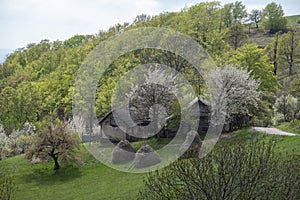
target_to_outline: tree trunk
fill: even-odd
[[[59,163],[58,162],[58,156],[56,153],[53,157],[54,163],[54,169],[55,171],[59,169],[60,167]]]

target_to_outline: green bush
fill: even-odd
[[[271,142],[267,144],[253,140],[246,144],[236,144],[229,146],[224,146],[214,150],[211,154],[203,158],[188,159],[175,162],[163,170],[150,173],[144,180],[145,188],[139,193],[139,199],[300,199],[300,178],[299,157],[282,161],[274,153],[274,143]]]
[[[8,173],[8,171],[4,165],[3,167],[3,163],[1,163],[3,161],[0,161],[0,198],[2,200],[10,200],[14,199],[14,189],[15,189],[13,180],[12,176]]]

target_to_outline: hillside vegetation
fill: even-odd
[[[119,80],[125,73],[138,66],[149,63],[157,63],[168,66],[183,75],[192,86],[188,89],[197,96],[208,98],[203,101],[219,97],[219,89],[210,95],[206,93],[212,84],[224,86],[217,81],[224,81],[226,86],[224,90],[229,103],[225,114],[230,133],[223,134],[214,151],[222,159],[222,147],[230,155],[230,149],[240,145],[235,152],[242,151],[245,156],[250,155],[248,169],[262,170],[268,184],[267,190],[283,180],[287,180],[290,171],[294,172],[292,182],[294,195],[299,196],[300,181],[300,172],[297,163],[291,167],[285,167],[285,162],[296,161],[300,158],[300,136],[288,137],[255,133],[244,127],[255,126],[275,126],[281,129],[299,134],[300,106],[300,27],[299,23],[300,15],[284,17],[284,11],[280,5],[273,2],[269,4],[261,11],[255,10],[248,14],[245,5],[239,1],[223,5],[219,2],[200,3],[177,12],[166,12],[156,16],[140,15],[131,23],[116,24],[106,31],[101,31],[93,35],[76,35],[64,41],[50,41],[46,39],[36,44],[30,44],[13,52],[0,67],[0,165],[2,172],[0,179],[0,196],[12,187],[12,194],[18,199],[134,199],[148,187],[152,187],[146,182],[152,179],[150,175],[119,172],[104,165],[99,161],[94,159],[79,141],[78,135],[83,136],[99,133],[100,128],[98,122],[81,123],[82,116],[73,116],[72,104],[73,96],[85,96],[79,91],[74,91],[74,85],[78,71],[91,51],[104,41],[114,36],[120,36],[124,32],[142,27],[166,28],[185,34],[201,45],[214,61],[217,68],[210,74],[208,83],[204,83],[203,77],[199,76],[189,62],[177,54],[161,50],[148,48],[140,49],[124,54],[111,63],[99,79],[95,94],[95,107],[82,103],[84,109],[95,112],[98,120],[110,112],[113,92]],[[255,154],[256,149],[246,144],[254,143],[253,137],[262,143],[275,142],[274,152],[282,167],[284,174],[278,171],[268,173],[258,162],[252,164],[251,158],[256,159],[260,156]],[[170,138],[161,138],[158,133],[156,138],[135,142],[131,145],[137,150],[146,142],[156,150],[169,143]],[[178,102],[169,99],[170,109],[175,119],[170,125],[178,128],[180,115]],[[48,159],[49,156],[62,165],[53,171],[53,163],[49,161],[31,163],[32,158]],[[138,113],[149,121],[149,110],[145,111],[145,104],[140,104],[144,109]],[[172,77],[156,71],[156,75],[172,81]],[[165,180],[159,177],[161,170],[154,172],[157,181]],[[223,160],[221,164],[231,165],[231,159]],[[261,152],[265,152],[271,150],[262,144]],[[142,87],[143,97],[151,93]],[[189,164],[180,169],[190,172]],[[168,188],[158,184],[157,190]],[[121,49],[123,44],[116,43],[115,47]],[[130,38],[136,42],[140,42],[141,38]],[[279,188],[286,192],[285,183]],[[125,80],[124,84],[131,84],[130,80]],[[277,165],[273,162],[268,170]],[[88,75],[86,80],[90,81],[92,75]],[[249,188],[247,193],[256,193]],[[171,175],[178,171],[167,171]],[[75,122],[80,129],[74,129]],[[254,175],[253,179],[258,179],[259,175]],[[214,192],[220,189],[215,185]],[[97,142],[93,147],[100,147]],[[79,159],[76,165],[73,160]],[[158,43],[167,42],[162,39]],[[240,155],[234,154],[235,159]],[[269,160],[268,156],[262,160]],[[284,179],[277,179],[279,175]]]
[[[16,189],[16,199],[22,199],[26,200],[33,199],[74,199],[78,200],[89,199],[134,199],[138,196],[139,191],[143,189],[143,180],[146,174],[134,174],[119,172],[104,165],[98,161],[94,160],[89,154],[86,149],[82,148],[76,153],[82,157],[85,157],[85,164],[82,166],[64,166],[61,170],[56,172],[52,171],[53,164],[49,162],[32,164],[21,155],[3,161],[8,167],[14,178]],[[218,146],[249,142],[253,136],[265,141],[272,140],[276,140],[275,152],[283,159],[287,159],[286,152],[291,156],[296,155],[300,156],[300,137],[294,137],[276,136],[253,133],[250,133],[247,129],[229,134],[216,145]],[[139,146],[139,142],[132,145]],[[158,144],[161,142],[155,142]]]
[[[289,76],[288,71],[290,65],[284,57],[284,51],[277,51],[277,56],[272,55],[274,48],[271,43],[276,39],[274,34],[269,35],[268,30],[264,30],[260,23],[258,31],[252,23],[249,35],[248,26],[241,23],[247,17],[244,5],[240,3],[232,4],[241,15],[234,16],[228,6],[222,7],[216,2],[198,4],[180,12],[167,12],[156,16],[138,15],[132,24],[127,23],[115,25],[107,31],[102,31],[94,35],[77,35],[65,41],[50,41],[46,39],[37,44],[29,44],[23,48],[15,50],[0,67],[0,91],[1,97],[0,106],[1,110],[0,123],[8,134],[22,127],[26,121],[35,123],[38,127],[51,116],[55,116],[63,120],[67,120],[72,117],[72,107],[73,85],[79,68],[87,55],[93,48],[106,39],[124,31],[140,27],[162,27],[171,29],[181,32],[190,36],[204,47],[210,54],[217,64],[221,66],[225,64],[240,65],[242,69],[253,70],[253,76],[267,86],[260,89],[264,91],[276,91],[277,82],[276,78]],[[127,71],[140,64],[154,61],[169,65],[177,69],[183,68],[185,63],[176,58],[161,52],[144,50],[121,57],[114,62],[99,82],[96,97],[96,111],[97,117],[104,116],[110,109],[110,99],[112,91],[118,79]],[[295,58],[292,65],[295,75],[298,70],[298,64],[299,46],[293,53]],[[299,26],[294,26],[299,16],[291,16],[287,18],[290,23],[288,30],[297,29]],[[248,51],[256,52],[258,62],[245,56]],[[260,50],[256,47],[249,46],[249,43],[254,43],[267,48]],[[282,86],[287,88],[292,80],[287,79]],[[264,64],[264,69],[256,71],[254,64],[260,68]],[[193,75],[186,74],[190,81],[194,79]],[[296,75],[292,78],[296,85],[298,80]],[[195,89],[199,86],[199,81],[194,81]],[[278,73],[272,75],[274,68],[278,68]],[[224,11],[228,11],[228,15],[223,15]],[[278,36],[279,40],[284,37]],[[199,94],[204,92],[200,89]],[[292,94],[298,95],[297,91]],[[277,65],[273,66],[276,60]],[[175,62],[170,62],[171,58]]]

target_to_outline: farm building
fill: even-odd
[[[101,129],[101,135],[111,140],[116,142],[121,140],[126,139],[130,141],[136,141],[140,139],[131,135],[137,135],[142,132],[141,129],[146,127],[150,122],[149,120],[145,121],[139,120],[135,114],[131,113],[131,117],[132,118],[122,122],[129,125],[131,123],[131,119],[137,124],[136,126],[127,126],[132,128],[127,131],[131,133],[130,135],[126,133],[118,127],[115,117],[118,117],[120,119],[118,115],[112,111],[108,112],[99,122]],[[197,98],[191,102],[190,105],[192,107],[191,111],[200,111],[200,116],[198,129],[198,133],[203,134],[207,132],[209,126],[210,110],[209,104],[201,98]],[[174,137],[178,128],[169,126],[169,122],[173,119],[169,118],[166,124],[159,133],[159,137],[164,138],[169,138]],[[199,106],[199,109],[193,109],[193,106]],[[122,110],[117,112],[122,115]],[[197,116],[196,112],[194,116]]]

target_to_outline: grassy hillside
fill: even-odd
[[[123,173],[112,169],[92,159],[90,159],[86,165],[78,167],[64,167],[54,174],[53,169],[53,163],[44,163],[32,164],[28,161],[24,159],[22,155],[4,161],[8,164],[14,175],[17,188],[16,195],[16,199],[30,200],[35,199],[43,199],[48,200],[52,199],[69,200],[82,199],[87,200],[104,199],[134,199],[142,183],[142,174],[135,174]],[[82,148],[80,152],[82,154],[86,154],[86,150]]]
[[[277,128],[281,130],[293,133],[300,134],[300,120],[297,120],[293,122],[287,122],[280,124]]]
[[[77,154],[86,158],[86,163],[84,166],[70,167],[65,166],[55,173],[52,171],[53,163],[43,163],[33,164],[24,159],[22,155],[18,156],[2,161],[8,165],[14,176],[17,187],[16,195],[16,199],[60,199],[64,200],[83,199],[87,200],[104,199],[134,199],[142,186],[142,181],[145,174],[133,174],[120,172],[105,166],[99,162],[94,160],[83,147]],[[276,152],[282,154],[282,159],[286,158],[286,153],[292,154],[300,156],[300,137],[292,137],[269,135],[258,133],[253,133],[249,130],[244,129],[236,132],[224,135],[222,140],[216,144],[221,145],[244,142],[251,139],[252,135],[264,140],[275,140],[277,143],[276,148]],[[159,143],[155,142],[151,139],[150,143],[157,147],[167,142],[165,140]],[[133,146],[138,147],[142,144],[140,141]]]
[[[291,16],[287,16],[288,23],[291,25],[298,25],[299,24],[300,25],[300,23],[299,23],[297,22],[299,21],[300,22],[300,16],[300,15],[295,15]]]
[[[270,35],[267,30],[264,30],[263,26],[263,22],[260,22],[259,25],[259,30],[257,30],[254,25],[254,23],[251,27],[251,33],[249,36],[248,42],[250,43],[254,43],[260,46],[264,47],[271,43],[273,39],[274,35]],[[296,27],[299,31],[300,29],[300,23],[296,23],[299,21],[300,21],[300,15],[295,15],[291,16],[287,16],[288,26],[289,27]],[[245,27],[245,32],[249,33],[248,32],[248,27]],[[300,32],[299,33],[300,35]]]

